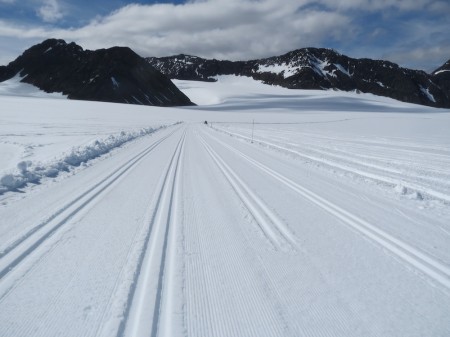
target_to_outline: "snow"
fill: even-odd
[[[425,88],[421,86],[420,85],[420,89],[422,93],[426,95],[429,100],[433,102],[437,102],[436,101],[433,95],[430,93],[429,88]]]
[[[119,87],[119,82],[113,77],[111,77],[111,80],[112,82],[115,87]]]
[[[43,162],[34,163],[30,160],[18,162],[17,166],[18,172],[4,174],[3,176],[0,176],[0,194],[9,191],[13,191],[26,186],[29,183],[40,183],[42,178],[49,177],[55,177],[62,172],[68,172],[74,167],[78,166],[107,153],[116,148],[139,137],[148,135],[158,130],[153,128],[145,128],[138,131],[128,132],[123,131],[118,134],[110,134],[107,138],[101,139],[97,139],[89,144],[72,148],[69,153],[65,154],[60,158],[47,162]]]
[[[341,65],[339,64],[334,64],[336,68],[349,77],[351,77],[350,73]]]
[[[0,143],[0,194],[15,188],[23,187],[30,182],[39,183],[43,177],[55,177],[62,172],[71,171],[81,164],[85,163],[122,145],[137,138],[150,134],[162,126],[170,125],[178,122],[161,116],[161,121],[148,118],[146,109],[132,108],[129,113],[134,116],[130,121],[122,112],[122,105],[53,99],[54,95],[29,90],[33,97],[1,96]],[[23,162],[28,163],[26,171],[19,169],[18,165]],[[31,86],[20,82],[19,86]],[[93,116],[92,110],[98,110]],[[21,87],[20,92],[25,92]]]
[[[406,336],[445,336],[450,334],[450,174],[450,111],[406,103],[372,95],[330,91],[297,91],[264,85],[246,77],[220,76],[217,82],[175,82],[199,107],[167,108],[54,99],[41,93],[39,97],[0,95],[0,174],[9,185],[28,178],[28,184],[0,194],[0,336]],[[56,163],[66,163],[69,172],[57,171],[58,176],[35,179],[37,165],[49,170]]]
[[[19,82],[24,78],[19,75],[20,72],[12,78],[6,81],[0,83],[0,96],[11,96],[32,97],[36,97],[59,98],[64,99],[68,97],[59,93],[47,93],[30,84]]]
[[[282,64],[263,65],[259,65],[258,71],[256,72],[269,72],[278,74],[282,74],[284,78],[287,78],[294,75],[298,72],[298,67],[292,66],[288,64],[284,63]]]
[[[329,64],[328,60],[321,60],[317,58],[316,58],[314,62],[313,61],[314,66],[313,70],[314,70],[320,75],[324,77],[328,76],[327,75],[332,77],[336,77],[333,70],[331,73],[324,68],[330,65]]]
[[[449,72],[450,70],[444,69],[442,70],[440,70],[434,73],[433,75],[437,75],[437,74],[445,72]]]

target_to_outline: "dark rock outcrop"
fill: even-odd
[[[446,95],[447,100],[450,101],[450,61],[449,59],[446,63],[437,69],[431,74],[432,76],[432,81],[438,85],[443,90]]]
[[[365,59],[354,59],[338,53],[330,49],[304,48],[279,56],[263,59],[244,61],[230,61],[210,60],[182,54],[170,57],[157,58],[153,57],[147,58],[148,62],[161,72],[173,79],[208,81],[214,81],[214,76],[223,75],[230,75],[247,76],[271,85],[277,85],[292,89],[335,89],[347,91],[359,91],[392,98],[402,101],[436,107],[450,107],[450,70],[450,61],[432,74],[428,74],[423,71],[407,69],[388,61]]]
[[[0,68],[0,82],[11,78],[17,74],[23,77],[22,82],[31,84],[47,92],[60,92],[72,99],[164,106],[192,105],[193,103],[165,76],[129,48],[125,47],[116,47],[92,51],[83,49],[74,43],[67,44],[64,40],[49,39],[28,49],[19,57],[8,65]]]

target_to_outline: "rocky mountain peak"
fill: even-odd
[[[63,40],[49,39],[28,49],[14,61],[7,66],[0,68],[0,81],[4,81],[16,75],[22,76],[22,81],[33,85],[47,92],[60,92],[72,99],[90,100],[160,106],[192,105],[189,99],[166,77],[128,47],[115,47],[92,51],[86,50],[74,43],[67,43]]]
[[[245,61],[237,61],[211,60],[189,56],[189,60],[181,55],[159,58],[147,58],[147,61],[160,71],[173,79],[212,81],[219,75],[230,75],[247,76],[271,85],[277,85],[293,89],[319,89],[326,90],[330,89],[371,93],[377,95],[390,97],[402,101],[437,107],[450,107],[449,89],[450,83],[450,74],[445,65],[431,75],[422,71],[403,68],[396,64],[385,60],[355,59],[342,54],[332,49],[318,48],[303,48],[291,51],[283,55],[260,59]]]

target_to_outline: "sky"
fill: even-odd
[[[450,0],[280,0],[217,0],[137,1],[113,0],[0,0],[0,65],[5,65],[13,60],[29,47],[48,38],[60,38],[70,42],[75,42],[86,49],[108,48],[116,45],[129,47],[142,56],[167,56],[182,53],[209,58],[237,60],[246,60],[279,55],[295,49],[306,47],[317,47],[332,48],[345,55],[357,58],[385,59],[406,67],[430,72],[450,59]]]

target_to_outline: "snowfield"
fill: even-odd
[[[226,76],[213,83],[174,81],[199,107],[159,108],[58,99],[12,80],[0,87],[0,336],[396,336],[449,336],[450,328],[450,111],[403,103],[373,95],[328,91],[296,91],[264,85],[246,78]]]

